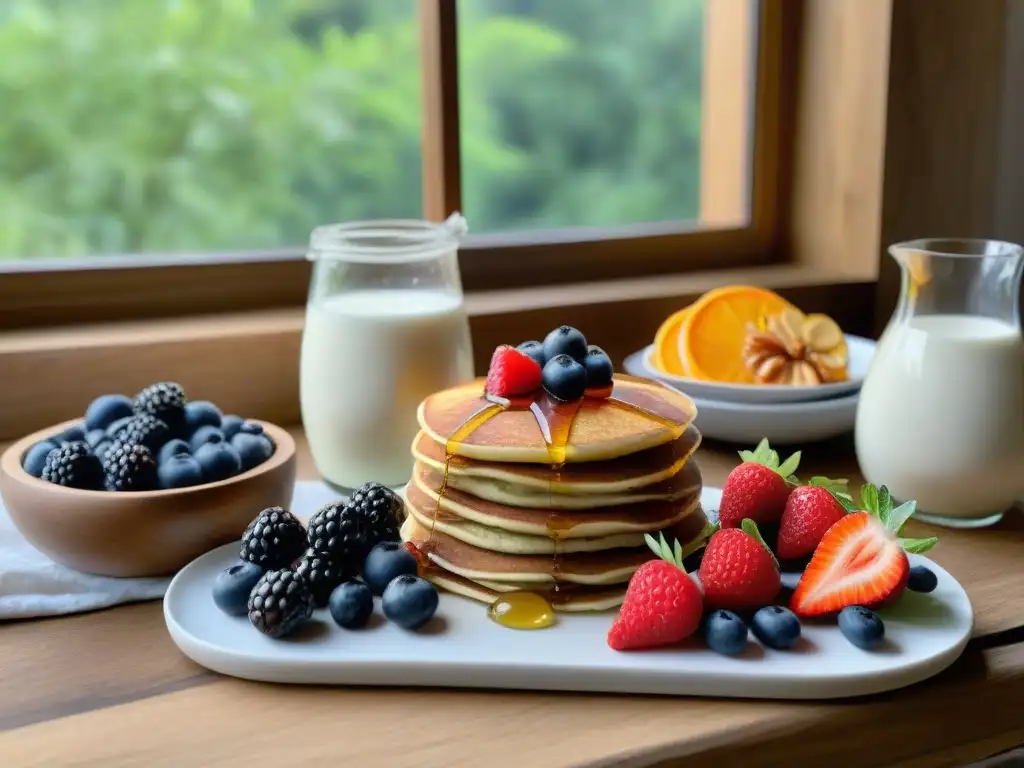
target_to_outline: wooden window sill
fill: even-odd
[[[105,392],[133,392],[154,381],[172,379],[180,382],[193,397],[212,400],[231,411],[286,424],[299,422],[298,363],[304,311],[300,307],[236,313],[14,331],[0,335],[0,438],[10,439],[81,414],[92,397]],[[731,283],[751,283],[776,289],[807,310],[831,313],[850,333],[871,334],[875,283],[856,276],[796,266],[776,265],[766,267],[538,288],[467,293],[477,368],[483,371],[496,344],[541,337],[561,322],[576,325],[608,351],[616,362],[649,343],[663,318],[710,288]]]

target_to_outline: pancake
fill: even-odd
[[[591,586],[577,585],[570,592],[555,594],[545,594],[556,612],[587,612],[608,610],[621,606],[625,593],[625,586]],[[439,569],[430,569],[424,577],[437,586],[450,592],[489,605],[508,592],[496,590],[482,583],[473,581]]]
[[[595,552],[621,548],[640,547],[645,545],[643,532],[633,532],[593,537],[554,539],[548,535],[531,535],[506,531],[443,512],[439,514],[436,521],[432,520],[436,505],[432,503],[425,507],[419,506],[408,497],[423,499],[407,489],[406,508],[409,518],[422,527],[458,540],[475,547],[501,553],[519,555],[539,555],[552,556],[555,552],[564,553]],[[686,542],[700,534],[707,521],[697,497],[684,508],[680,519],[668,527],[672,536]]]
[[[627,581],[640,565],[655,557],[647,546],[600,551],[560,554],[556,557],[551,555],[518,555],[496,552],[469,545],[436,530],[431,536],[429,528],[410,516],[403,524],[401,531],[403,540],[424,548],[431,562],[445,570],[471,580],[483,579],[540,585],[553,584],[557,581],[578,584],[620,584]]]
[[[699,482],[693,483],[690,493],[676,500],[632,503],[583,510],[510,506],[479,498],[457,488],[446,488],[438,504],[439,490],[444,480],[440,472],[418,463],[414,468],[412,479],[406,489],[406,499],[414,510],[431,519],[439,508],[438,523],[442,522],[442,516],[470,521],[506,532],[563,539],[587,538],[634,532],[646,532],[663,529],[683,517],[699,500],[701,489]]]
[[[483,378],[429,395],[420,405],[416,414],[421,428],[431,439],[457,456],[499,462],[553,464],[601,461],[621,457],[671,442],[680,437],[696,415],[696,407],[686,395],[661,383],[615,374],[611,398],[584,398],[580,403],[560,403],[543,392],[521,403],[504,401],[505,405],[496,405],[485,398]]]
[[[448,460],[449,484],[464,488],[463,479],[484,480],[507,484],[515,487],[568,495],[596,496],[629,493],[671,479],[679,472],[701,443],[701,434],[690,424],[677,440],[640,452],[607,461],[564,465],[556,475],[547,465],[492,462],[455,456]],[[415,459],[440,471],[444,469],[446,456],[443,446],[421,431],[414,440],[412,450]]]
[[[563,494],[543,489],[519,486],[513,483],[484,478],[464,477],[453,477],[450,473],[446,489],[456,489],[479,499],[509,506],[567,510],[595,509],[652,501],[670,502],[700,491],[702,487],[702,478],[698,465],[694,462],[687,462],[675,476],[632,491],[594,493],[589,495]],[[431,474],[443,478],[443,471],[430,467]],[[552,472],[554,478],[558,472]]]

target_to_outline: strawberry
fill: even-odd
[[[781,588],[779,567],[773,555],[761,537],[756,524],[751,519],[744,519],[740,528],[723,529],[714,533],[706,547],[699,570],[699,577],[704,590],[704,599],[707,606],[737,611],[760,608],[771,603]]]
[[[800,463],[800,452],[795,453],[780,465],[778,454],[770,448],[766,438],[757,447],[754,452],[744,451],[738,452],[743,462],[731,471],[725,483],[719,508],[719,521],[723,528],[737,528],[743,519],[748,518],[761,525],[778,523],[782,515],[795,478],[791,477]]]
[[[851,498],[839,489],[846,484],[815,477],[811,480],[809,485],[796,488],[788,497],[782,517],[775,551],[778,557],[784,560],[802,558],[811,554],[830,527],[845,515],[847,511],[836,495],[843,494],[844,498]]]
[[[871,607],[887,603],[901,595],[909,576],[909,562],[899,540],[880,518],[863,511],[845,515],[828,530],[817,547],[792,596],[791,608],[798,616],[809,617],[833,614],[852,604]]]
[[[512,397],[530,394],[541,387],[542,379],[542,368],[534,359],[510,345],[501,345],[496,348],[492,356],[486,380],[486,391],[500,397]]]
[[[631,578],[620,610],[607,635],[607,644],[617,651],[661,646],[680,642],[693,634],[699,626],[703,611],[703,602],[700,588],[686,572],[682,563],[686,553],[676,539],[673,547],[669,546],[662,534],[657,541],[651,535],[645,535],[648,545],[660,558],[642,564]]]

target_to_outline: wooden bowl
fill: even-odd
[[[75,419],[32,434],[9,447],[0,458],[0,497],[18,530],[40,551],[67,567],[86,573],[118,577],[152,577],[172,574],[203,553],[240,538],[246,526],[265,507],[290,505],[295,483],[295,444],[290,434],[273,424],[258,421],[277,446],[274,453],[266,462],[246,472],[223,481],[181,489],[140,492],[115,492],[80,490],[56,485],[31,476],[21,467],[22,456],[32,445],[80,421]]]

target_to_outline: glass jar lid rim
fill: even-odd
[[[911,251],[925,253],[930,256],[968,259],[975,258],[1014,258],[1024,255],[1024,249],[1021,245],[1008,241],[985,238],[934,237],[930,238],[921,238],[890,244],[889,251],[894,254]]]
[[[455,212],[444,223],[413,219],[388,219],[364,220],[316,226],[310,237],[309,260],[332,259],[381,263],[396,263],[428,260],[455,249],[468,230],[465,218]]]

